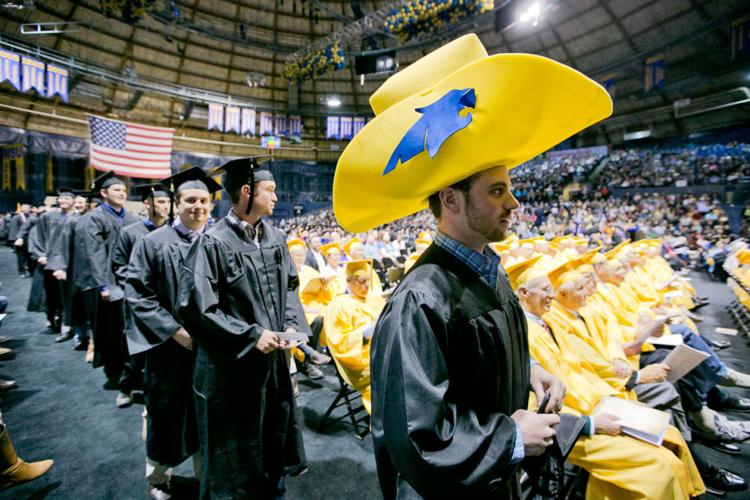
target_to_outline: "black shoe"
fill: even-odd
[[[730,342],[726,340],[713,340],[709,342],[713,348],[717,350],[723,349],[731,346]]]
[[[299,371],[311,380],[315,380],[320,379],[324,377],[324,373],[310,362],[306,362],[299,365]]]
[[[708,305],[710,303],[707,301],[703,302],[700,302],[696,303],[694,307],[690,310],[692,311],[696,311],[703,307]]]
[[[109,379],[103,384],[103,388],[106,390],[118,390],[119,388],[119,382],[113,379]]]
[[[718,490],[722,492],[734,492],[743,491],[748,488],[747,482],[742,477],[731,472],[725,469],[716,468],[711,465],[710,470],[704,472],[702,475],[705,485],[710,488]]]
[[[68,332],[62,333],[55,338],[54,341],[56,343],[61,343],[69,340],[73,338],[73,332],[69,330]]]
[[[742,454],[741,448],[737,445],[732,443],[720,441],[717,437],[702,431],[692,429],[692,436],[694,440],[701,443],[706,446],[727,454],[738,455]]]
[[[86,351],[88,348],[88,341],[87,339],[83,339],[75,335],[74,340],[74,345],[73,343],[74,350],[79,351]]]
[[[734,395],[730,395],[719,404],[719,410],[749,411],[750,411],[750,399],[746,398],[742,398]]]

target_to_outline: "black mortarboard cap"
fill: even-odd
[[[176,192],[181,186],[197,189],[206,189],[210,194],[222,189],[220,185],[204,171],[199,167],[195,166],[179,172],[160,181],[162,185],[168,186],[171,190]],[[186,183],[192,183],[187,187]]]
[[[214,170],[214,173],[225,172],[225,176],[223,185],[225,190],[230,193],[235,191],[244,185],[250,186],[251,190],[250,202],[246,208],[246,214],[248,214],[252,208],[252,200],[254,197],[254,183],[262,181],[275,181],[271,171],[263,167],[264,163],[272,158],[272,155],[263,155],[261,156],[249,157],[232,160]]]
[[[57,189],[57,195],[58,197],[62,196],[66,196],[73,197],[76,195],[76,191],[74,189],[66,187],[61,187]]]
[[[150,184],[133,187],[133,189],[136,193],[141,199],[143,201],[151,197],[169,197],[169,188],[162,183],[153,183],[155,184]]]
[[[113,185],[118,184],[126,184],[121,178],[117,177],[113,171],[108,171],[98,176],[93,182],[92,186],[92,190],[98,192],[102,189],[106,189]]]

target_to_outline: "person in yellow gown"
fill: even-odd
[[[619,378],[638,376],[645,372],[661,373],[656,380],[657,384],[637,384],[636,389],[640,400],[658,409],[669,409],[673,412],[676,426],[688,436],[689,431],[685,416],[686,412],[700,431],[713,439],[720,438],[726,441],[742,441],[749,438],[746,422],[730,421],[706,406],[706,399],[709,394],[718,401],[722,401],[721,407],[730,408],[742,402],[716,385],[747,387],[750,383],[748,375],[726,367],[705,342],[688,328],[681,325],[671,325],[664,327],[665,316],[655,319],[631,319],[632,326],[621,323],[605,300],[597,300],[596,283],[590,280],[596,273],[582,273],[586,255],[557,269],[551,273],[553,280],[558,279],[556,300],[550,313],[551,319],[568,328],[598,354],[600,363],[609,361]],[[710,359],[688,374],[675,384],[683,402],[679,408],[675,407],[673,389],[667,391],[665,387],[666,367],[662,362],[670,351],[663,349],[656,350],[645,340],[652,336],[661,336],[664,332],[681,334],[684,344],[709,354]],[[617,386],[622,381],[613,380]],[[608,269],[599,264],[600,269]]]
[[[585,360],[577,357],[577,351],[571,351],[570,336],[559,330],[555,331],[544,319],[554,298],[554,289],[545,269],[534,268],[539,259],[535,257],[509,270],[511,283],[517,290],[521,305],[527,317],[529,344],[531,357],[564,382],[567,388],[564,410],[586,416],[587,426],[568,457],[570,462],[587,470],[590,475],[586,493],[587,499],[656,498],[668,498],[681,499],[702,494],[706,489],[687,445],[677,429],[669,426],[663,445],[658,447],[622,434],[617,418],[606,414],[590,416],[601,398],[607,396],[625,397],[624,393],[615,389],[598,376]]]
[[[364,407],[369,414],[371,410],[370,367],[370,341],[376,321],[385,304],[382,295],[369,294],[371,284],[372,268],[370,261],[366,260],[348,261],[345,266],[347,293],[335,297],[328,307],[324,316],[324,327],[328,349],[345,381],[361,394]]]
[[[345,293],[346,289],[346,282],[341,264],[342,250],[338,242],[332,242],[321,246],[320,251],[326,262],[324,268],[320,270],[321,275],[327,280],[330,289],[334,296]]]
[[[350,261],[360,260],[364,260],[366,259],[364,243],[357,237],[355,235],[344,244],[343,248],[346,255]],[[377,273],[373,271],[372,276],[372,282],[369,294],[383,294],[383,288],[382,283]]]
[[[417,238],[415,241],[415,251],[408,256],[405,261],[404,266],[404,273],[407,273],[416,262],[421,255],[430,245],[432,241],[431,239],[427,239]],[[423,232],[423,233],[430,234],[427,232]]]
[[[300,364],[300,371],[311,379],[323,378],[323,374],[317,366],[324,365],[330,362],[331,358],[316,349],[321,345],[322,331],[322,315],[325,305],[329,303],[332,297],[330,292],[326,286],[326,282],[317,270],[305,264],[305,260],[307,252],[307,247],[303,240],[297,238],[286,241],[290,253],[291,259],[297,271],[300,282],[299,288],[299,294],[307,322],[311,327],[312,335],[309,341],[301,344],[291,350],[292,355]]]

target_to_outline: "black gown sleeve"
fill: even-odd
[[[516,468],[510,464],[516,436],[515,422],[507,415],[497,413],[480,415],[451,393],[448,364],[437,339],[447,339],[447,312],[425,300],[422,293],[410,290],[396,296],[387,304],[376,325],[371,356],[373,401],[377,401],[373,416],[373,428],[382,435],[382,442],[394,467],[415,490],[425,497],[448,497],[468,491],[489,492],[504,483]],[[457,491],[458,484],[465,489]]]
[[[202,235],[192,244],[183,264],[178,291],[178,314],[190,335],[208,350],[237,356],[248,352],[255,346],[263,331],[263,327],[256,323],[250,324],[231,314],[231,307],[228,300],[221,300],[221,290],[228,290],[231,284],[225,279],[229,265],[227,261],[227,251],[221,248],[219,242],[207,235]]]
[[[85,254],[80,257],[86,260],[92,277],[97,286],[101,287],[111,285],[108,281],[109,277],[108,269],[110,265],[110,260],[107,252],[106,239],[106,230],[102,221],[97,217],[87,217],[80,220],[76,229],[76,238],[80,238]]]
[[[176,333],[181,326],[168,309],[161,304],[157,291],[158,281],[167,278],[164,274],[160,272],[158,249],[147,240],[143,239],[135,243],[129,262],[126,267],[125,296],[133,318],[136,328],[127,330],[128,344],[131,355],[145,351],[166,341]],[[177,283],[172,283],[167,286],[177,287]]]
[[[124,290],[127,276],[128,264],[133,246],[133,237],[128,231],[122,230],[118,235],[114,246],[112,250],[112,256],[111,263],[116,285]]]
[[[47,218],[43,215],[37,218],[37,222],[34,226],[30,228],[28,236],[28,250],[35,261],[42,257],[46,257],[47,223]]]

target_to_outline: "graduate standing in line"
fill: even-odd
[[[81,290],[76,286],[73,273],[75,238],[75,226],[82,215],[89,210],[89,198],[93,194],[87,191],[73,190],[75,195],[72,212],[63,223],[60,231],[58,244],[51,247],[48,258],[47,268],[53,272],[53,277],[62,284],[63,319],[61,333],[54,339],[57,344],[74,338],[74,349],[79,350],[86,350],[88,345],[88,338],[85,309],[83,305]]]
[[[88,321],[93,331],[94,349],[93,363],[95,367],[103,366],[107,380],[103,387],[111,391],[118,388],[124,360],[123,325],[123,304],[124,292],[116,283],[112,269],[111,260],[115,243],[122,228],[139,220],[137,216],[127,211],[124,207],[127,197],[127,189],[124,181],[110,171],[95,178],[93,191],[101,196],[102,204],[82,216],[76,225],[75,238],[75,254],[74,279],[78,288],[83,291],[83,299]]]
[[[183,325],[195,342],[196,358],[194,381],[198,427],[202,454],[201,498],[231,498],[258,499],[284,497],[285,476],[298,474],[306,470],[302,436],[295,420],[292,384],[285,349],[296,345],[282,339],[284,333],[309,331],[298,295],[298,276],[288,251],[285,236],[262,217],[272,215],[276,200],[274,177],[268,169],[259,168],[256,158],[232,160],[221,168],[226,172],[224,187],[232,199],[231,211],[196,240],[186,258],[180,283],[178,313]]]
[[[60,244],[63,225],[68,216],[71,215],[74,198],[74,192],[68,188],[59,188],[57,200],[60,209],[48,210],[39,216],[29,243],[29,251],[43,275],[47,319],[50,323],[52,331],[57,334],[61,334],[63,315],[63,297],[61,284],[54,276],[54,270],[47,266],[49,256]]]
[[[161,181],[164,185],[172,186],[177,215],[172,221],[149,233],[135,244],[126,271],[126,298],[131,316],[126,328],[128,347],[131,356],[145,355],[144,387],[147,416],[146,449],[146,474],[151,498],[166,498],[172,491],[170,481],[172,468],[192,455],[195,477],[200,478],[200,461],[192,377],[194,362],[193,339],[181,322],[176,310],[178,283],[185,257],[192,243],[205,231],[212,206],[211,194],[222,188],[198,167],[193,167]]]
[[[139,186],[134,189],[140,197],[146,209],[147,216],[139,221],[124,227],[118,236],[117,241],[113,250],[112,261],[113,270],[117,286],[124,290],[130,257],[135,244],[148,234],[160,227],[167,221],[170,213],[171,199],[167,187],[160,184],[151,184]],[[133,404],[132,391],[143,390],[143,365],[144,361],[142,355],[126,355],[121,376],[119,382],[119,392],[116,398],[116,407],[123,408]],[[132,319],[129,308],[125,302],[124,313],[124,327],[126,332]],[[125,336],[123,336],[122,342],[125,343]]]

